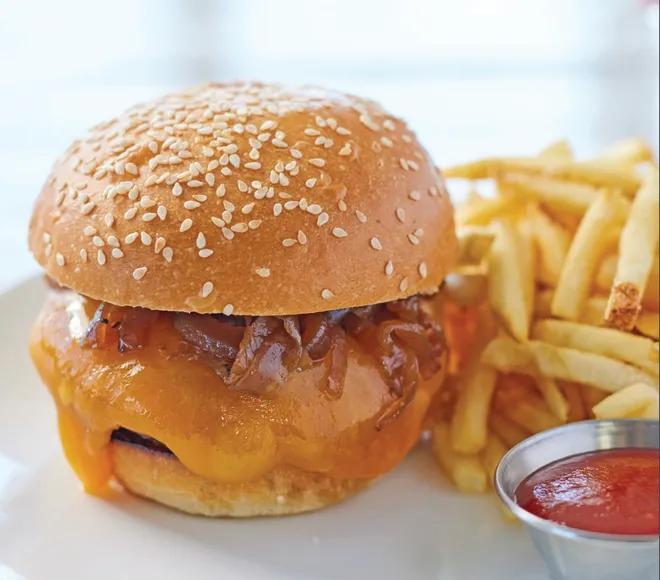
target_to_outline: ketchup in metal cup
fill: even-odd
[[[517,503],[524,509],[537,516],[579,530],[609,534],[632,535],[658,535],[659,528],[659,451],[654,449],[634,448],[624,448],[599,451],[569,457],[550,464],[536,471],[520,483],[515,493]]]

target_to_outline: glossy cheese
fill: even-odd
[[[384,474],[397,465],[417,441],[430,400],[442,383],[443,371],[420,383],[414,402],[392,423],[377,431],[376,421],[393,398],[368,354],[349,336],[348,371],[343,394],[337,401],[328,399],[317,386],[325,371],[322,361],[292,376],[273,396],[261,397],[230,390],[211,368],[201,361],[170,356],[181,338],[166,316],[155,324],[148,348],[125,353],[81,347],[80,340],[98,303],[69,292],[51,292],[32,331],[30,348],[33,361],[56,402],[59,418],[59,429],[66,457],[89,493],[102,494],[113,477],[108,443],[114,429],[122,427],[163,442],[192,473],[217,481],[235,483],[257,478],[278,466],[291,466],[336,477],[369,478]]]

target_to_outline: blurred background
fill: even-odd
[[[588,155],[614,139],[632,135],[644,137],[658,150],[658,0],[124,0],[97,2],[86,0],[0,0],[0,277],[0,289],[37,270],[25,247],[26,230],[32,203],[55,157],[90,125],[117,114],[133,103],[179,87],[209,80],[242,79],[322,84],[372,97],[411,123],[440,166],[484,154],[526,154],[559,137],[570,137],[579,154]]]

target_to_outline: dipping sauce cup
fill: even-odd
[[[620,535],[591,532],[568,527],[537,516],[523,509],[516,501],[516,490],[527,477],[543,467],[568,457],[602,450],[631,448],[660,449],[660,422],[653,420],[618,419],[580,422],[545,431],[529,438],[513,448],[503,457],[496,471],[495,480],[496,491],[509,510],[523,522],[533,541],[548,567],[552,580],[657,580],[660,572],[660,545],[658,535]]]

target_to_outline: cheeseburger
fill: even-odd
[[[235,517],[285,514],[318,509],[351,495],[394,468],[418,441],[427,407],[443,381],[446,357],[444,337],[428,298],[440,286],[457,253],[451,204],[438,170],[406,124],[370,101],[320,88],[234,83],[203,85],[134,107],[75,142],[55,165],[35,205],[29,233],[30,249],[47,274],[49,294],[31,335],[31,356],[56,405],[60,435],[66,457],[87,491],[100,495],[116,482],[138,495],[190,513]]]

